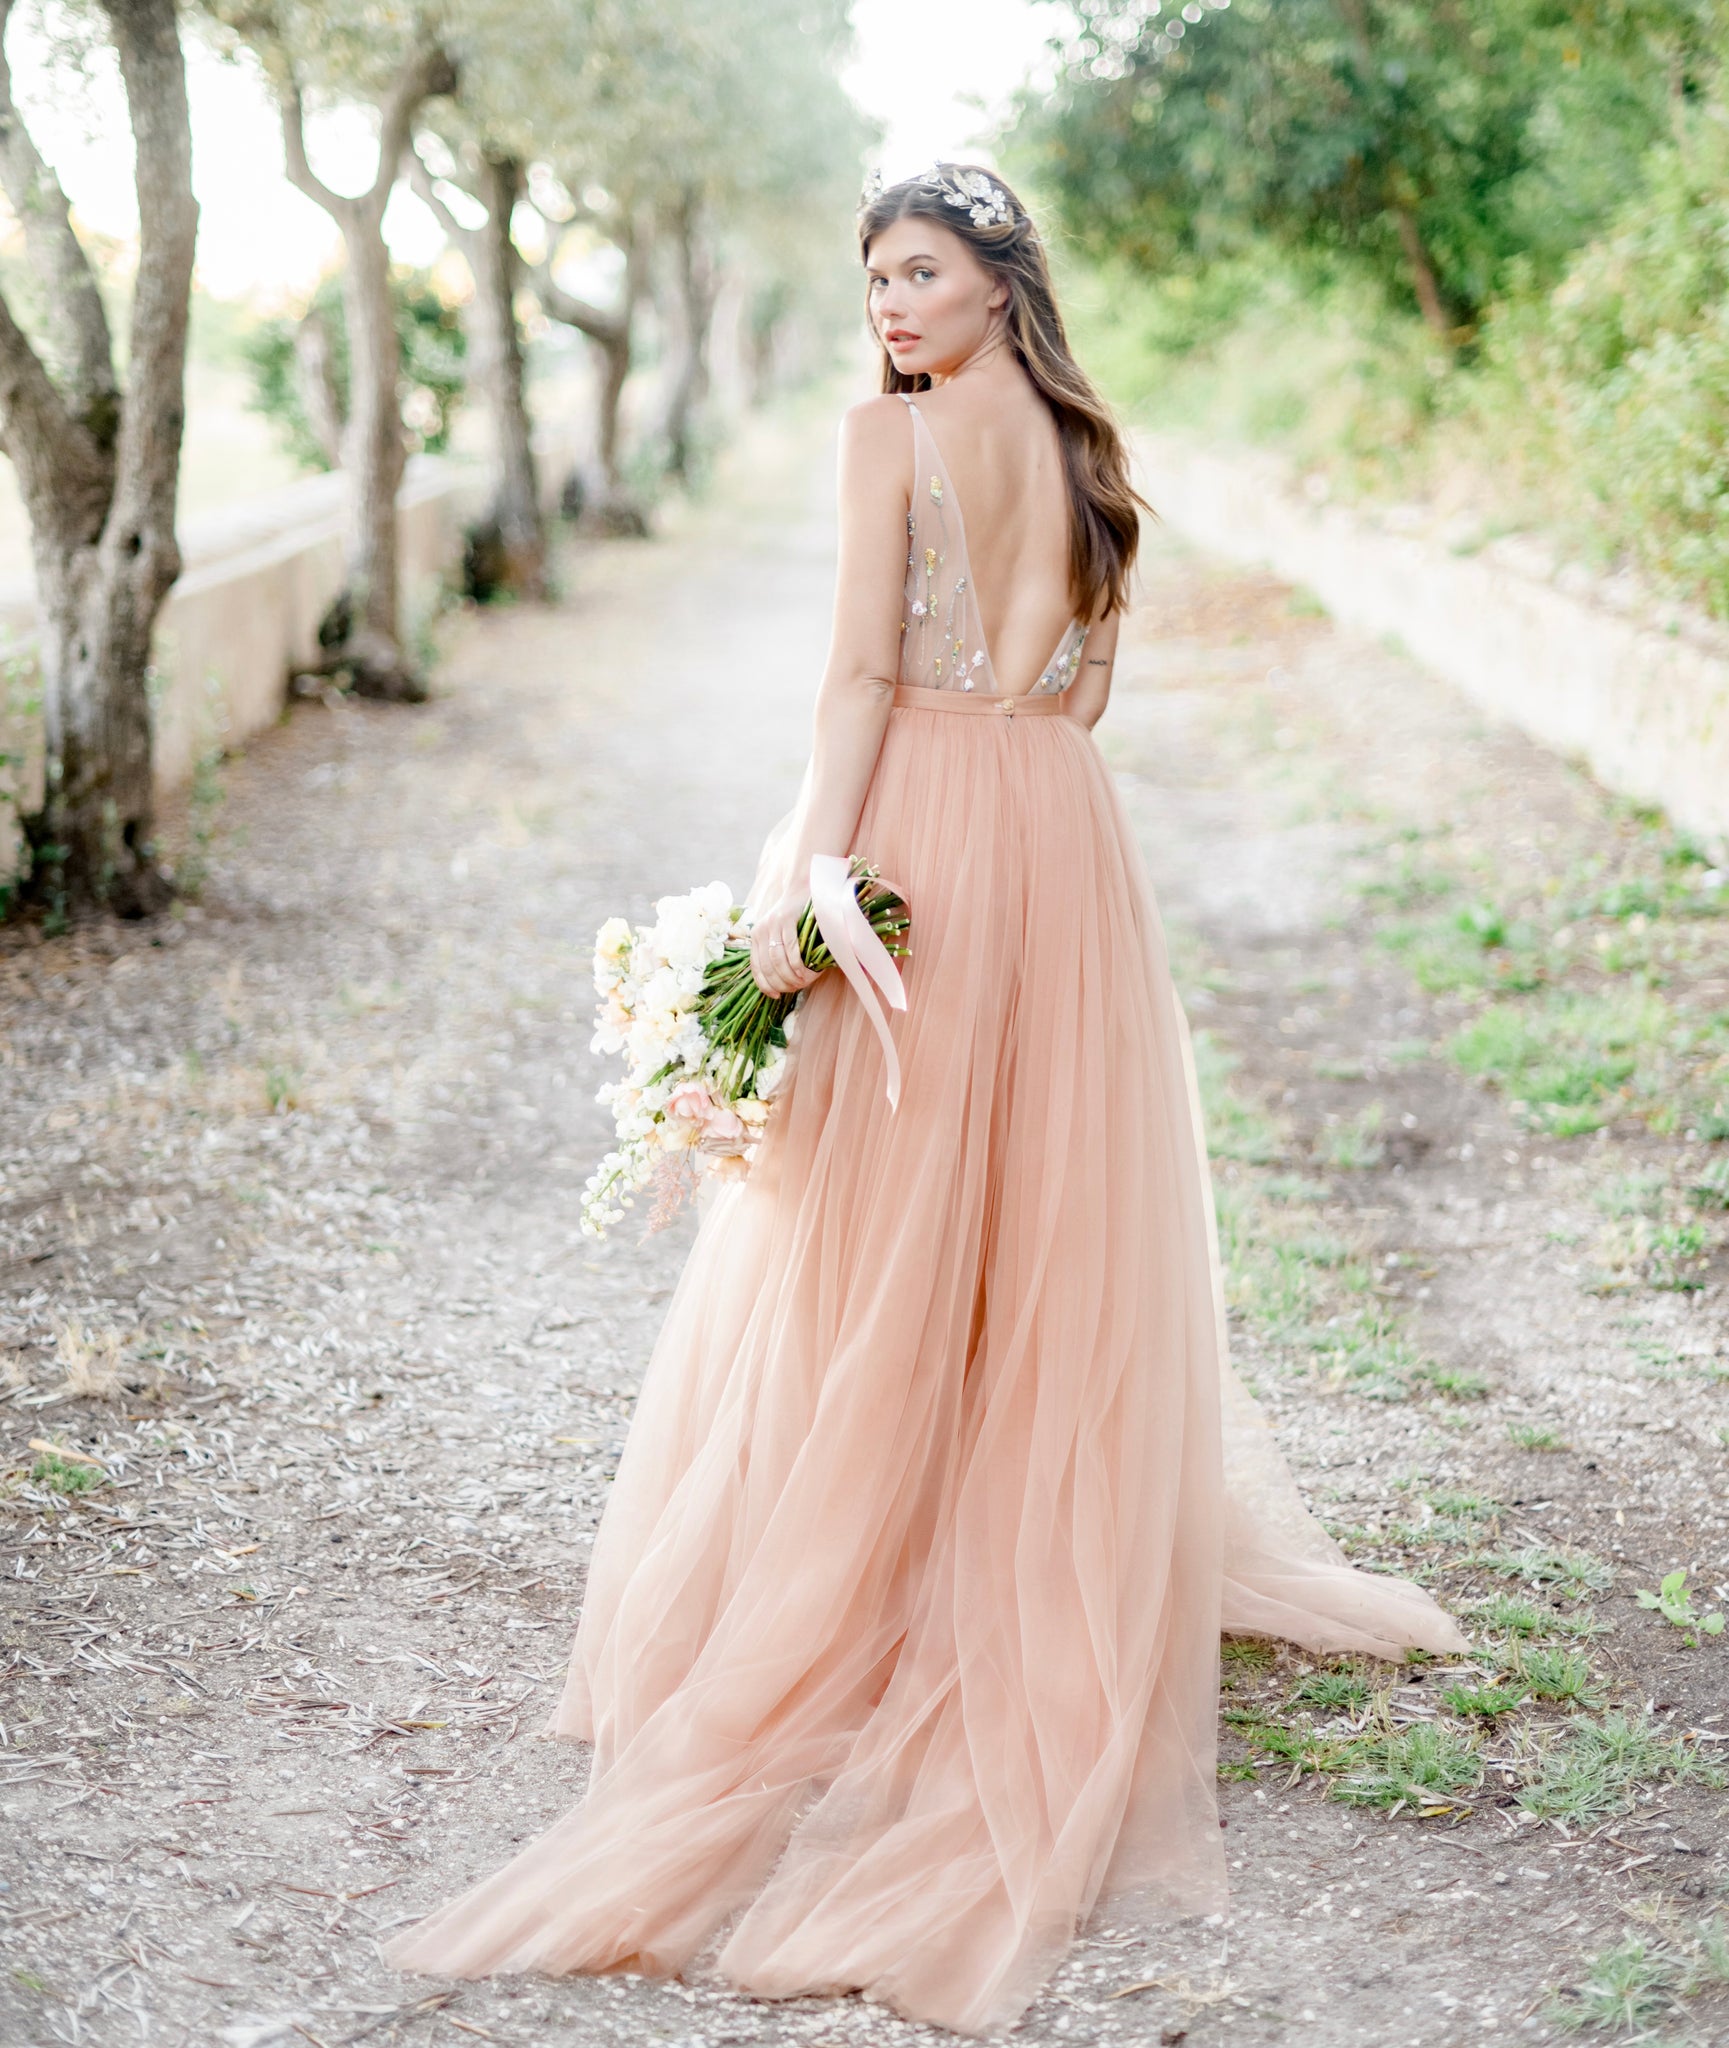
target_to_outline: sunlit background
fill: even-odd
[[[971,149],[992,129],[1018,85],[1048,73],[1047,43],[1071,17],[1057,0],[950,0],[936,8],[902,0],[859,0],[853,9],[856,54],[843,75],[848,92],[883,126],[882,167],[890,178]],[[264,305],[293,301],[340,258],[340,243],[330,219],[282,177],[276,108],[250,64],[226,63],[191,36],[187,50],[200,219],[198,273],[201,289],[220,299],[248,296]],[[131,138],[112,52],[101,51],[84,83],[51,65],[41,39],[22,18],[12,33],[15,90],[42,152],[55,166],[82,223],[101,234],[125,242],[136,234]],[[354,189],[367,173],[373,132],[363,111],[346,109],[319,115],[313,123],[313,155],[322,175],[339,189]],[[425,266],[437,257],[445,238],[427,210],[403,184],[393,197],[385,228],[394,254],[403,262]]]
[[[194,357],[180,503],[187,516],[291,480],[300,470],[269,421],[254,408],[246,374],[221,350],[196,345],[214,309],[231,308],[240,319],[300,312],[319,279],[340,270],[342,245],[331,219],[284,178],[277,109],[251,58],[228,62],[192,33],[185,38],[194,149],[194,183],[200,206]],[[889,178],[915,171],[936,157],[980,152],[1020,86],[1050,78],[1049,43],[1073,18],[1058,0],[956,0],[936,9],[905,0],[857,0],[853,53],[842,84],[882,131],[879,164]],[[55,167],[82,229],[101,244],[111,275],[127,276],[137,229],[131,137],[113,50],[101,45],[76,69],[54,54],[35,19],[21,12],[8,32],[15,93],[43,155]],[[309,120],[310,153],[321,176],[338,190],[357,190],[370,176],[375,153],[373,116],[363,107],[314,111]],[[420,270],[437,264],[447,245],[440,225],[403,180],[392,193],[385,234],[396,261]],[[0,463],[0,606],[25,602],[29,584],[27,529],[9,466]],[[612,282],[604,249],[584,274],[580,250],[566,282],[604,298]],[[459,296],[467,290],[461,263],[449,262],[444,283]]]

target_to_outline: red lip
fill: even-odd
[[[885,332],[885,342],[890,346],[916,343],[921,337],[903,330],[896,329]]]

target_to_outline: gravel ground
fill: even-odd
[[[853,2000],[764,2006],[706,1989],[622,1979],[440,1984],[383,1970],[373,1940],[487,1870],[577,1796],[581,1755],[537,1737],[560,1683],[588,1547],[689,1220],[645,1244],[579,1238],[574,1197],[604,1135],[587,1033],[586,947],[600,918],[718,874],[742,888],[762,833],[795,791],[831,595],[829,414],[809,407],[753,428],[706,506],[672,516],[661,540],[573,552],[561,605],[450,619],[428,708],[309,703],[226,766],[220,807],[175,829],[210,842],[202,898],[159,927],[0,934],[0,1402],[5,1564],[0,2043],[225,2043],[897,2043],[939,2038]],[[1434,1572],[1448,1598],[1480,1591],[1453,1549],[1409,1529],[1414,1485],[1489,1498],[1499,1540],[1595,1553],[1613,1573],[1590,1654],[1607,1703],[1644,1711],[1703,1755],[1723,1724],[1724,1640],[1691,1650],[1632,1594],[1686,1562],[1703,1594],[1729,1574],[1722,1501],[1724,1300],[1714,1244],[1688,1292],[1586,1284],[1597,1193],[1616,1175],[1684,1176],[1701,1144],[1623,1121],[1601,1138],[1548,1142],[1428,1050],[1450,1018],[1382,944],[1364,894],[1399,824],[1447,828],[1453,853],[1531,872],[1623,829],[1588,782],[1477,718],[1395,652],[1346,640],[1276,584],[1201,564],[1161,536],[1103,740],[1133,805],[1179,943],[1195,1021],[1239,1060],[1232,1084],[1276,1129],[1276,1148],[1428,1356],[1487,1382],[1480,1398],[1373,1400],[1291,1361],[1251,1314],[1237,1343],[1311,1494],[1365,1552]],[[1466,2044],[1559,2039],[1546,1992],[1637,1923],[1671,1933],[1722,1895],[1721,1793],[1664,1782],[1605,1827],[1533,1822],[1504,1792],[1386,1816],[1227,1747],[1234,1914],[1152,1939],[1104,1920],[1024,2024],[1030,2040]],[[1312,1666],[1283,1652],[1228,1663],[1226,1707],[1273,1714]],[[1328,1138],[1374,1104],[1384,1120],[1372,1160],[1331,1168]],[[1653,2023],[1675,2039],[1726,2038],[1709,1992]],[[1399,1727],[1431,1717],[1432,1671],[1387,1697]],[[1562,1449],[1519,1449],[1509,1432],[1541,1426]]]

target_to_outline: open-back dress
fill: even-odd
[[[1304,1507],[1268,1431],[1227,1364],[1211,1201],[1187,1037],[1139,849],[1089,729],[1064,709],[1086,628],[1074,622],[1031,692],[1002,696],[982,630],[954,484],[912,398],[913,460],[900,682],[854,842],[908,897],[913,942],[895,1034],[903,1087],[892,1111],[870,1020],[838,973],[805,994],[791,1079],[747,1180],[713,1189],[651,1360],[595,1550],[554,1734],[594,1744],[586,1799],[496,1872],[384,1946],[387,1963],[430,1974],[706,1971],[765,1998],[856,1989],[915,2018],[981,2034],[1013,2024],[1101,1897],[1119,1922],[1218,1911],[1226,1901],[1214,1764],[1221,1631],[1385,1656],[1462,1644],[1450,1618],[1407,1581],[1355,1572]],[[777,894],[797,812],[769,838],[753,898]]]

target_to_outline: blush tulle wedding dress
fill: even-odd
[[[914,2018],[980,2034],[1012,2025],[1102,1897],[1119,1922],[1218,1911],[1226,1896],[1214,1776],[1219,1637],[1234,1630],[1382,1657],[1462,1646],[1452,1620],[1409,1582],[1354,1571],[1307,1511],[1262,1419],[1228,1367],[1210,1195],[1188,1043],[1141,857],[1090,731],[1063,709],[1083,633],[1072,625],[1032,693],[999,696],[974,597],[958,501],[928,424],[911,399],[915,456],[901,673],[855,844],[905,891],[913,917],[898,1110],[885,1102],[883,1060],[862,1006],[835,973],[805,995],[792,1077],[748,1180],[713,1189],[654,1353],[598,1537],[563,1698],[548,1732],[594,1745],[587,1798],[497,1872],[384,1945],[393,1967],[455,1978],[510,1972],[705,1972],[767,1999],[858,1989]],[[752,897],[775,895],[798,813],[771,834]]]

